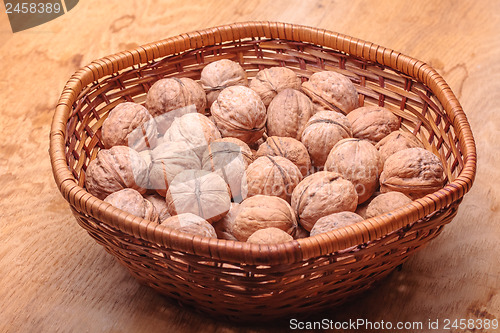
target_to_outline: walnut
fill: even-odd
[[[366,213],[366,211],[370,202],[376,197],[382,193],[378,191],[376,191],[369,199],[362,203],[358,205],[355,211],[355,213],[359,215],[365,219],[367,218]]]
[[[169,213],[173,215],[184,213],[192,213],[197,215],[212,223],[220,219],[226,215],[230,208],[230,195],[228,186],[222,178],[214,173],[202,170],[185,170],[177,175],[171,182],[166,195],[166,201]]]
[[[310,236],[312,236],[348,226],[364,220],[364,218],[357,214],[352,212],[340,212],[325,216],[321,218],[316,222],[311,230]]]
[[[241,202],[247,195],[247,189],[246,182],[244,178],[245,171],[249,164],[252,158],[250,149],[243,141],[233,138],[226,138],[212,142],[207,148],[203,154],[202,161],[202,169],[216,173],[224,179],[231,189],[232,198],[237,202]],[[239,141],[239,143],[234,143]]]
[[[147,200],[143,198],[141,194],[137,191],[130,188],[126,188],[113,193],[107,196],[104,200],[115,207],[120,209],[131,214],[154,222],[158,222],[159,217],[157,212],[153,204]]]
[[[266,117],[266,108],[257,93],[249,88],[242,86],[231,86],[221,91],[217,99],[211,106],[211,112],[215,123],[224,137],[235,137],[250,145],[262,137],[265,129]]]
[[[265,143],[261,144],[256,154],[257,157],[266,156],[281,156],[286,158],[296,165],[300,170],[302,175],[305,176],[310,172],[311,166],[311,160],[306,147],[299,141],[293,138],[287,137],[282,137],[272,136],[267,139]]]
[[[355,186],[358,197],[358,204],[362,203],[369,199],[378,187],[379,181],[379,175],[382,170],[383,165],[380,158],[378,150],[368,141],[358,139],[350,138],[341,140],[332,148],[325,163],[325,170],[339,173],[346,179],[352,182]]]
[[[255,77],[250,83],[250,88],[259,94],[264,104],[268,106],[277,94],[285,89],[289,88],[299,90],[301,85],[301,81],[294,71],[285,67],[271,67],[259,71]]]
[[[212,225],[201,217],[194,214],[188,213],[184,213],[170,217],[161,223],[161,224],[168,228],[174,229],[186,233],[196,235],[204,237],[217,238],[216,232]]]
[[[386,159],[380,178],[380,188],[382,193],[393,191],[401,192],[413,199],[419,198],[436,191],[444,186],[445,178],[444,169],[443,165],[438,157],[432,153],[422,148],[408,148],[395,153]]]
[[[223,59],[210,63],[205,66],[201,72],[201,76],[200,81],[201,85],[205,90],[207,97],[208,106],[210,107],[217,98],[221,90],[231,86],[239,85],[248,86],[248,82],[247,75],[244,69],[237,63],[228,59]]]
[[[398,151],[409,148],[424,148],[424,146],[420,140],[411,133],[400,130],[391,133],[385,137],[376,144],[377,150],[378,148],[383,164],[387,158]]]
[[[291,235],[284,231],[280,229],[273,227],[268,228],[260,229],[256,231],[248,237],[247,242],[257,244],[273,244],[284,243],[290,241],[294,239]]]
[[[320,111],[313,115],[309,120],[302,134],[301,142],[304,144],[308,151],[311,158],[312,164],[318,167],[322,167],[325,163],[328,155],[330,151],[337,142],[343,139],[352,137],[352,133],[350,124],[347,118],[338,112],[326,111]]]
[[[404,194],[400,192],[391,191],[389,192],[383,193],[374,198],[367,206],[366,214],[366,218],[369,218],[384,214],[406,205],[412,202],[410,198]]]
[[[302,175],[298,167],[289,160],[280,156],[263,156],[256,159],[253,163],[249,165],[246,171],[244,180],[247,184],[248,192],[249,197],[259,194],[277,196],[290,202],[292,192],[297,185],[302,179]]]
[[[251,234],[260,229],[271,227],[275,227],[284,231],[293,236],[297,227],[297,223],[294,212],[286,201],[278,197],[262,195],[257,195],[246,199],[241,203],[239,211],[234,221],[232,229],[232,233],[239,241],[246,241]]]
[[[165,198],[157,194],[150,194],[143,197],[152,204],[156,210],[158,214],[158,218],[160,223],[161,223],[171,216],[169,212],[168,213],[168,208],[166,203]]]
[[[155,148],[158,134],[156,122],[146,108],[139,104],[130,102],[125,102],[118,105],[110,111],[101,128],[103,146],[108,149],[116,145],[127,146],[138,151]]]
[[[175,116],[179,116],[187,112],[195,111],[188,106],[194,106],[197,112],[204,113],[206,108],[206,97],[205,92],[199,84],[190,78],[165,78],[154,83],[149,90],[146,97],[145,105],[149,112],[155,119],[157,123],[159,133],[162,134],[168,129]]]
[[[374,145],[392,132],[398,130],[400,127],[400,122],[397,116],[395,115],[389,110],[383,107],[377,106],[366,106],[364,107],[360,107],[350,112],[347,117],[351,124],[353,137],[368,140]]]
[[[308,231],[310,231],[318,219],[329,214],[345,211],[353,211],[356,209],[358,197],[354,185],[349,181],[345,179],[338,173],[325,171],[319,171],[303,179],[292,192],[291,205],[297,215],[300,225]]]
[[[311,98],[316,110],[323,110],[325,109],[339,112],[346,115],[353,110],[358,107],[358,94],[355,87],[349,78],[336,72],[330,71],[315,72],[309,79],[310,80],[302,83],[302,91]]]
[[[189,113],[177,118],[176,118],[170,127],[165,133],[164,140],[167,141],[180,141],[185,142],[192,148],[200,159],[208,144],[217,139],[221,139],[221,134],[213,122],[208,119],[208,117],[198,113]]]
[[[115,146],[109,149],[104,149],[99,151],[96,158],[90,162],[86,170],[85,186],[88,192],[102,200],[112,193],[125,188],[131,188],[135,189],[141,193],[145,193],[148,180],[148,166],[138,152],[127,146]]]
[[[276,95],[269,105],[267,112],[267,134],[271,136],[291,137],[300,140],[303,131],[309,118],[314,114],[312,102],[306,95],[299,91],[294,89],[285,89]]]
[[[231,240],[238,240],[232,235],[232,230],[235,219],[239,211],[240,205],[239,203],[232,202],[229,211],[223,218],[219,220],[214,222],[213,225],[217,234],[218,238],[222,239]]]
[[[169,185],[177,174],[187,169],[201,169],[201,162],[196,154],[186,142],[164,142],[156,147],[152,152],[152,165],[149,174],[149,179],[150,187],[158,192],[160,195],[165,196]]]

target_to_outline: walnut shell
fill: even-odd
[[[201,162],[199,158],[196,154],[186,142],[164,142],[156,147],[152,152],[152,165],[149,174],[149,183],[152,189],[156,190],[160,195],[165,196],[169,185],[177,174],[188,169],[201,169]]]
[[[166,196],[166,201],[169,213],[175,215],[185,213],[192,213],[197,215],[212,223],[220,219],[226,215],[230,208],[230,195],[228,186],[222,178],[214,173],[202,170],[185,170],[177,175],[170,184]]]
[[[296,165],[300,170],[302,175],[305,176],[310,172],[311,166],[311,160],[306,147],[299,141],[293,138],[287,137],[282,137],[272,136],[267,139],[265,143],[261,144],[256,154],[257,157],[266,156],[281,156],[286,158]]]
[[[340,212],[325,216],[319,219],[318,220],[313,227],[310,234],[312,236],[348,226],[364,220],[364,218],[357,214],[352,212]]]
[[[391,191],[391,192],[382,193],[376,197],[368,204],[366,212],[366,218],[369,218],[384,214],[391,211],[408,204],[412,202],[410,198],[404,194],[400,192]]]
[[[274,227],[270,227],[255,231],[254,233],[249,236],[246,242],[250,243],[259,244],[273,244],[284,243],[290,241],[294,239],[291,235],[284,231],[280,229]]]
[[[250,145],[262,137],[265,129],[266,117],[266,108],[257,93],[249,88],[242,86],[231,86],[221,91],[215,102],[211,105],[211,112],[216,125],[224,137],[235,137]]]
[[[211,224],[202,218],[194,214],[188,213],[184,213],[170,217],[161,223],[163,225],[169,228],[177,230],[186,233],[200,236],[205,237],[217,238],[215,230]]]
[[[273,196],[277,196],[290,202],[292,192],[297,185],[302,179],[302,175],[298,167],[289,160],[280,156],[263,156],[256,159],[253,163],[249,165],[245,173],[248,192],[248,197],[260,194]]]
[[[410,133],[399,130],[391,133],[385,137],[376,144],[376,148],[378,149],[383,163],[385,163],[386,159],[391,155],[401,150],[409,148],[424,148],[424,146],[420,140],[417,137]]]
[[[346,179],[352,182],[355,186],[358,197],[358,204],[363,203],[371,197],[378,187],[379,183],[379,175],[383,167],[378,151],[369,141],[351,138],[341,140],[332,148],[325,163],[325,170],[339,173]]]
[[[212,141],[215,142],[223,142],[230,143],[238,145],[240,149],[241,155],[245,163],[246,167],[254,161],[254,155],[252,151],[248,145],[244,142],[239,139],[232,137],[227,137],[219,139]]]
[[[258,93],[264,104],[267,106],[271,103],[272,99],[280,92],[288,88],[299,90],[301,85],[301,81],[294,71],[285,67],[271,67],[259,71],[255,77],[250,83],[250,88]]]
[[[397,116],[395,115],[389,110],[383,107],[377,106],[366,106],[357,108],[349,113],[347,117],[351,124],[353,137],[368,140],[374,145],[392,132],[398,130],[400,127],[400,122]]]
[[[336,111],[346,115],[350,112],[358,107],[358,94],[354,85],[349,78],[339,73],[331,71],[323,71],[312,74],[308,81],[302,83],[302,91],[311,98],[316,110],[327,110]]]
[[[176,118],[170,127],[165,133],[164,138],[165,141],[180,141],[185,142],[192,148],[199,158],[201,158],[203,153],[206,149],[208,144],[217,139],[221,139],[221,134],[213,122],[208,119],[208,117],[198,113],[189,113],[177,118]]]
[[[157,194],[151,194],[144,197],[144,198],[152,204],[158,214],[158,219],[160,224],[161,223],[171,216],[169,212],[168,213],[168,208],[166,203],[165,198]]]
[[[312,164],[317,167],[324,166],[328,155],[331,150],[336,143],[343,139],[352,137],[352,133],[350,124],[347,118],[338,112],[326,111],[320,111],[313,115],[309,120],[302,134],[301,141],[307,149],[311,158]]]
[[[362,203],[358,205],[355,211],[355,213],[359,215],[365,219],[367,219],[366,212],[367,209],[370,202],[376,197],[382,193],[378,191],[376,191],[369,199]]]
[[[412,199],[416,199],[436,191],[444,186],[445,178],[444,169],[443,165],[438,157],[432,153],[422,148],[408,148],[395,153],[386,159],[380,178],[380,189],[382,193],[393,191],[401,192],[407,195]]]
[[[235,219],[239,211],[240,205],[239,203],[232,202],[228,213],[221,219],[213,223],[214,228],[217,234],[217,237],[221,239],[232,240],[237,240],[232,233],[232,230]]]
[[[295,212],[302,227],[308,231],[310,231],[318,219],[324,216],[335,213],[345,211],[353,211],[356,209],[358,197],[354,185],[349,181],[345,179],[338,173],[325,171],[319,171],[305,178],[297,185],[292,194],[291,205]]]
[[[118,105],[110,111],[101,128],[103,146],[108,149],[116,145],[127,146],[138,151],[155,148],[157,142],[158,132],[156,122],[146,108],[139,104],[131,102],[125,102]]]
[[[210,63],[203,68],[201,72],[200,84],[206,92],[208,105],[210,107],[217,98],[220,92],[227,87],[239,85],[248,86],[248,81],[246,72],[239,63],[226,59],[222,59],[217,61]]]
[[[127,212],[133,215],[149,220],[153,222],[158,222],[158,213],[152,203],[143,198],[141,194],[137,191],[130,188],[126,188],[113,193],[107,196],[104,200],[115,207]]]
[[[276,95],[269,105],[267,112],[267,135],[272,136],[291,137],[300,140],[303,131],[309,118],[314,114],[313,105],[311,101],[306,95],[299,91],[294,89],[285,89]]]
[[[157,123],[159,133],[162,134],[168,129],[175,116],[179,116],[187,112],[195,111],[190,108],[185,108],[191,105],[195,106],[196,112],[204,113],[206,108],[206,94],[202,87],[196,82],[189,78],[165,78],[154,83],[149,90],[146,97],[145,105],[149,112],[155,119]],[[170,113],[167,117],[166,113]]]
[[[202,161],[202,169],[205,170],[215,172],[224,179],[231,189],[232,198],[237,202],[241,202],[247,195],[247,188],[244,176],[251,154],[250,148],[242,141],[231,137],[232,141],[236,140],[240,141],[240,144],[228,141],[224,141],[216,140],[209,145],[203,154]]]
[[[251,234],[260,229],[271,227],[276,227],[284,231],[293,236],[297,227],[297,223],[294,212],[286,201],[278,197],[262,195],[257,195],[246,199],[241,203],[239,211],[234,221],[231,232],[239,241],[246,241]]]
[[[88,192],[102,200],[112,193],[125,188],[133,188],[142,194],[146,192],[146,188],[148,183],[148,166],[138,152],[127,146],[115,146],[109,149],[104,149],[99,151],[96,158],[89,163],[86,172],[85,185]]]

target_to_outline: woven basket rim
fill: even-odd
[[[461,105],[443,78],[431,67],[423,62],[384,47],[352,37],[322,29],[287,23],[262,21],[234,23],[182,34],[98,59],[74,73],[65,86],[57,104],[51,127],[49,152],[54,179],[61,193],[70,205],[104,223],[125,233],[171,249],[214,259],[247,264],[265,264],[292,263],[329,254],[378,239],[447,206],[463,197],[471,189],[476,171],[476,148],[471,129]],[[140,63],[145,63],[158,58],[224,42],[232,42],[251,37],[257,37],[309,43],[337,50],[399,71],[428,86],[436,96],[449,116],[455,129],[464,161],[463,168],[456,179],[435,192],[388,213],[333,231],[280,244],[258,245],[235,241],[195,236],[169,229],[159,224],[134,216],[116,208],[92,195],[79,185],[69,169],[65,155],[66,127],[73,105],[83,88],[103,77]]]

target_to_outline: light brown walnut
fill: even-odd
[[[310,234],[312,236],[319,234],[328,232],[332,230],[339,229],[360,222],[364,220],[364,218],[357,214],[353,212],[340,212],[325,216],[319,219],[318,220],[313,227]]]
[[[181,232],[204,237],[217,238],[217,235],[212,225],[201,217],[194,214],[188,213],[183,213],[178,215],[172,216],[167,219],[160,224],[168,228],[177,230]]]
[[[262,102],[258,94],[249,88],[242,86],[231,86],[221,91],[215,102],[211,105],[211,112],[216,125],[220,131],[223,137],[234,137],[239,139],[250,145],[254,143],[261,138],[264,132],[267,114],[265,105]]]
[[[125,102],[119,104],[110,111],[103,123],[101,130],[102,136],[102,140],[104,147],[108,149],[116,145],[127,146],[135,150],[140,151],[154,148],[157,143],[158,132],[156,122],[146,108],[139,104],[131,102]]]
[[[294,189],[302,179],[302,175],[298,167],[289,160],[280,156],[263,156],[256,159],[253,163],[249,165],[245,173],[246,177],[244,180],[247,184],[247,193],[248,197],[260,194],[272,196],[277,196],[290,202],[291,196]]]
[[[138,152],[127,146],[114,146],[109,149],[104,149],[99,151],[96,158],[90,162],[86,170],[85,177],[85,185],[88,192],[102,200],[112,193],[125,188],[132,188],[138,191],[142,194],[146,192],[148,181],[148,166]]]
[[[317,167],[323,167],[330,151],[337,142],[343,139],[352,137],[351,125],[346,117],[338,112],[326,111],[319,111],[309,119],[302,135],[301,141],[307,149],[313,165]]]
[[[158,222],[159,216],[157,211],[153,204],[147,200],[137,191],[133,189],[127,188],[128,189],[123,189],[113,193],[107,196],[104,200],[115,207],[120,209],[131,214],[153,222]]]
[[[286,158],[296,165],[304,176],[308,175],[311,170],[311,160],[306,147],[299,141],[290,137],[283,137],[271,136],[262,144],[260,145],[256,155],[257,158],[263,156],[281,156]]]
[[[171,183],[166,194],[166,201],[169,213],[175,215],[185,213],[192,213],[201,217],[211,223],[220,219],[226,215],[230,208],[231,201],[229,188],[225,181],[215,173],[202,170],[187,170],[177,174]]]
[[[422,148],[408,148],[395,153],[387,158],[384,165],[382,173],[380,177],[380,189],[382,193],[393,191],[401,192],[413,199],[417,199],[440,189],[444,186],[445,180],[444,168],[442,163],[438,157],[432,153]]]
[[[232,233],[233,225],[236,217],[239,211],[240,205],[239,203],[232,202],[229,210],[227,214],[223,218],[219,220],[214,222],[213,225],[217,234],[217,237],[221,239],[232,240],[237,240]]]
[[[303,93],[294,89],[285,89],[276,95],[269,105],[267,112],[267,134],[270,136],[291,137],[300,140],[303,131],[309,118],[314,114],[313,104],[309,98]]]
[[[169,128],[175,117],[179,117],[187,112],[195,112],[204,113],[206,108],[206,95],[204,89],[195,81],[189,78],[166,78],[157,81],[153,84],[147,93],[145,105],[148,110],[157,122],[158,130],[161,135]]]
[[[291,235],[284,231],[280,229],[273,227],[256,230],[253,234],[248,237],[247,242],[255,244],[275,244],[284,243],[290,241],[294,239]]]
[[[278,197],[262,195],[257,195],[246,199],[240,204],[239,211],[234,221],[231,233],[240,241],[246,241],[251,234],[260,229],[275,227],[284,231],[293,236],[297,227],[297,223],[294,212],[286,201]]]
[[[347,117],[351,124],[353,137],[368,140],[374,145],[392,132],[398,130],[400,127],[400,123],[399,118],[386,108],[378,106],[366,106],[357,108],[349,113]]]
[[[406,205],[412,202],[410,198],[404,194],[400,192],[391,191],[391,192],[382,193],[376,197],[368,204],[366,212],[366,218],[369,218],[384,214]]]
[[[259,94],[264,104],[268,106],[276,95],[287,88],[299,90],[301,85],[301,81],[294,71],[285,67],[271,67],[259,71],[255,77],[250,83],[250,88]]]
[[[155,208],[158,214],[158,219],[160,223],[161,223],[171,216],[169,212],[168,213],[168,208],[166,203],[165,198],[157,194],[150,194],[143,197],[152,204]]]
[[[319,171],[305,178],[297,185],[292,194],[291,205],[295,212],[301,226],[308,231],[310,231],[318,219],[324,216],[335,213],[345,211],[353,211],[356,209],[358,198],[354,185],[349,181],[345,179],[338,173],[325,171]]]
[[[400,130],[391,133],[385,137],[376,144],[376,148],[378,149],[383,163],[385,163],[386,159],[391,155],[401,150],[409,148],[424,148],[424,146],[420,140],[414,135],[408,132]]]
[[[309,79],[308,81],[302,83],[302,91],[311,98],[316,110],[327,110],[336,111],[345,115],[358,107],[358,94],[354,85],[349,78],[339,73],[331,71],[315,72]]]
[[[228,59],[222,59],[208,64],[202,69],[201,74],[200,83],[206,93],[207,97],[208,106],[209,108],[217,98],[220,92],[227,87],[238,85],[248,86],[247,74],[240,64]]]
[[[350,138],[341,140],[332,148],[325,163],[325,170],[337,172],[345,178],[353,183],[356,189],[358,196],[358,205],[369,199],[377,189],[379,184],[379,175],[382,171],[383,165],[380,158],[378,150],[368,141],[359,139]]]

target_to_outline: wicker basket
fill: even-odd
[[[475,143],[466,117],[452,91],[436,71],[424,63],[383,47],[325,30],[289,24],[266,22],[249,22],[222,26],[181,35],[97,60],[76,72],[65,86],[55,112],[50,135],[50,154],[55,180],[79,224],[141,282],[168,296],[208,314],[238,320],[265,320],[313,312],[342,303],[354,295],[371,287],[375,281],[385,276],[441,232],[443,226],[455,216],[462,197],[472,186],[476,168]],[[359,93],[360,105],[380,105],[391,109],[401,120],[402,128],[417,135],[428,149],[440,157],[445,166],[447,185],[440,190],[390,213],[338,230],[277,245],[261,245],[207,238],[180,233],[123,212],[91,195],[83,188],[86,167],[102,147],[100,128],[108,112],[119,103],[126,101],[144,102],[146,93],[155,81],[164,77],[188,77],[198,80],[202,69],[207,63],[225,58],[239,62],[247,71],[250,78],[260,69],[273,66],[285,66],[292,69],[304,80],[317,71],[330,70],[342,73],[353,81]]]

